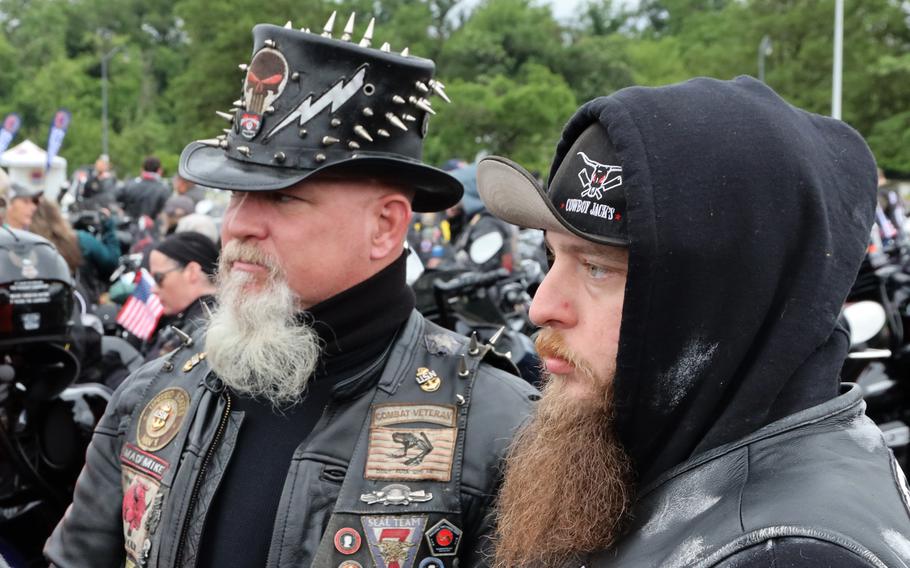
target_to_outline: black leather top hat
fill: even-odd
[[[434,63],[430,60],[390,51],[388,44],[372,49],[373,21],[358,44],[350,41],[354,25],[353,13],[338,40],[332,37],[334,13],[321,34],[292,28],[290,22],[284,27],[262,24],[253,28],[254,46],[251,62],[240,66],[246,73],[241,95],[230,112],[218,112],[230,125],[218,138],[193,142],[182,151],[179,168],[181,176],[193,182],[212,187],[238,191],[266,191],[286,188],[318,172],[352,172],[400,182],[416,191],[413,207],[418,212],[442,210],[458,202],[463,192],[461,184],[449,174],[420,162],[422,145],[430,115],[434,113],[429,98],[433,93],[447,100],[441,83],[433,80]]]

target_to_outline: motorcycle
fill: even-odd
[[[883,432],[886,442],[905,471],[910,471],[910,378],[910,346],[904,331],[910,323],[910,276],[905,269],[904,254],[893,254],[872,253],[867,256],[843,313],[851,333],[851,348],[842,370],[842,379],[847,382],[856,382],[862,390],[867,406],[867,415],[872,418]]]

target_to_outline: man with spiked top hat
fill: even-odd
[[[495,567],[554,567],[894,567],[910,565],[910,498],[906,478],[877,425],[865,415],[861,389],[838,379],[851,341],[838,316],[864,256],[875,208],[876,167],[862,136],[842,122],[794,108],[760,81],[742,76],[730,82],[701,78],[661,88],[631,87],[587,103],[570,119],[558,144],[546,192],[522,167],[502,157],[486,157],[478,166],[479,193],[492,213],[518,225],[543,229],[554,260],[531,305],[530,318],[542,327],[537,345],[548,376],[534,419],[521,431],[508,460],[499,504]]]
[[[46,556],[56,566],[283,566],[413,568],[484,566],[500,463],[512,435],[527,414],[537,393],[510,372],[511,364],[493,348],[434,326],[414,310],[415,298],[405,282],[405,238],[412,211],[440,211],[458,202],[463,188],[453,177],[419,161],[435,94],[445,98],[442,84],[433,79],[434,62],[373,44],[373,20],[357,43],[352,14],[339,40],[333,37],[334,14],[322,32],[258,24],[240,98],[223,115],[228,127],[223,135],[189,144],[180,158],[180,176],[192,182],[233,192],[222,227],[217,305],[203,330],[184,337],[179,349],[144,366],[116,392],[96,432],[70,509],[46,545]]]

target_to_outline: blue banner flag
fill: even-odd
[[[71,113],[64,108],[60,108],[55,114],[49,130],[47,145],[47,157],[46,170],[50,169],[53,158],[57,155],[61,147],[71,119]]]
[[[21,125],[21,120],[18,114],[14,113],[9,113],[5,118],[3,122],[3,126],[0,130],[0,153],[5,152],[14,138]]]

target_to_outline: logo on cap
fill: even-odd
[[[581,156],[586,165],[582,170],[578,172],[578,177],[582,184],[583,190],[580,197],[590,197],[598,200],[602,199],[604,193],[621,185],[622,183],[622,166],[603,164],[592,160],[583,152],[579,151],[577,155]]]

